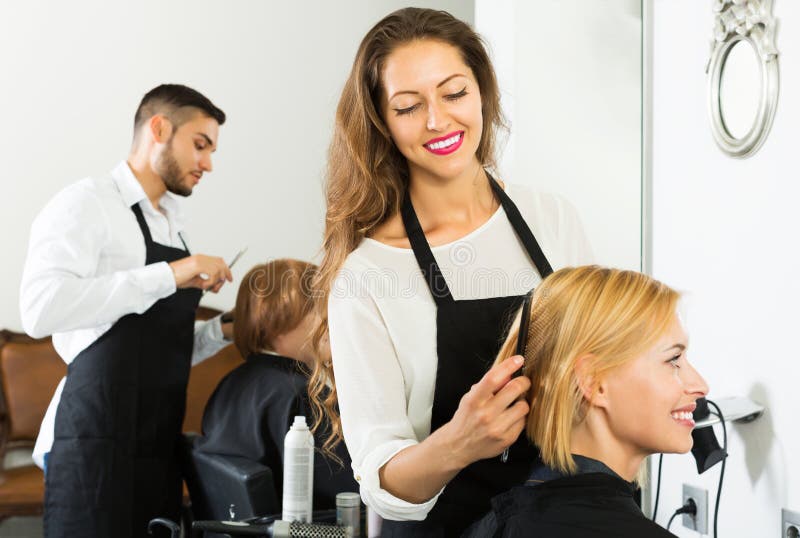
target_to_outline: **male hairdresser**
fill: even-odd
[[[147,537],[147,522],[154,517],[178,518],[181,500],[181,482],[177,458],[190,364],[211,355],[226,344],[224,335],[232,333],[232,326],[217,319],[195,325],[195,313],[203,290],[218,291],[225,281],[232,281],[230,270],[221,258],[189,253],[178,198],[189,196],[205,172],[212,171],[211,154],[216,149],[219,126],[225,122],[225,114],[203,95],[183,85],[162,85],[145,94],[136,112],[131,154],[106,176],[84,179],[65,188],[46,205],[33,223],[21,290],[21,312],[24,329],[34,338],[52,334],[54,346],[69,368],[58,388],[43,423],[35,452],[38,457],[45,452],[46,476],[44,528],[46,537]]]

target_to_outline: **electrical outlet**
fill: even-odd
[[[781,537],[794,538],[800,537],[800,513],[794,512],[786,509],[782,509],[782,532]]]
[[[690,498],[695,502],[697,509],[696,515],[687,514],[683,514],[682,523],[684,527],[694,530],[701,534],[708,534],[708,492],[704,489],[683,484],[683,490],[682,501],[684,505]]]

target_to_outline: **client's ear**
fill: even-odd
[[[578,385],[585,401],[594,406],[601,407],[605,407],[606,401],[607,388],[601,379],[596,378],[593,373],[593,363],[596,357],[591,354],[587,354],[577,359],[575,369]]]

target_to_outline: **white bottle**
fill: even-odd
[[[282,520],[287,521],[312,522],[313,479],[314,461],[314,439],[308,427],[304,416],[295,416],[294,421],[285,438],[284,447],[283,482]]]

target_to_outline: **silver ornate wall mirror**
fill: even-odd
[[[722,70],[719,85],[719,103],[722,121],[725,129],[731,136],[737,139],[741,139],[745,137],[755,123],[761,98],[761,87],[762,81],[761,64],[756,51],[749,41],[743,39],[736,42],[730,49]]]
[[[712,50],[707,71],[710,120],[714,138],[719,147],[731,156],[745,158],[756,152],[764,142],[770,130],[777,105],[779,88],[778,52],[775,47],[776,22],[772,14],[772,0],[713,0],[715,16]]]

